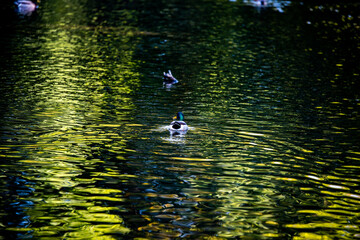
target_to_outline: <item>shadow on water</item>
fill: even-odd
[[[259,10],[239,1],[220,2],[208,1],[191,2],[133,1],[129,2],[107,1],[104,5],[94,1],[75,1],[64,5],[63,1],[42,1],[36,15],[23,19],[9,13],[10,21],[1,25],[1,30],[12,30],[0,37],[4,50],[1,54],[0,184],[0,237],[11,239],[61,239],[65,238],[108,239],[138,238],[157,239],[189,238],[194,239],[352,239],[360,237],[358,209],[360,204],[359,179],[359,107],[358,25],[355,4],[325,4],[321,5],[290,2],[281,5],[281,11],[270,7]],[[171,136],[168,130],[173,114],[183,111],[190,129],[185,136]],[[163,88],[162,73],[170,69],[179,82],[171,88]]]

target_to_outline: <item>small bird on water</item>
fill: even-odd
[[[179,82],[176,78],[174,78],[170,70],[168,70],[168,73],[165,73],[164,71],[163,76],[163,84],[166,85],[170,85],[175,84]]]
[[[172,135],[182,135],[187,133],[188,129],[189,129],[187,124],[185,123],[184,119],[184,115],[182,112],[178,112],[176,117],[172,118],[175,120],[170,123],[170,125],[169,130]]]
[[[36,2],[29,0],[19,0],[14,3],[17,5],[17,12],[21,15],[26,16],[30,16],[38,7],[37,3],[36,5],[37,0]]]

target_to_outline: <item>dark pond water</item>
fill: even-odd
[[[269,2],[265,8],[249,2],[204,0],[188,1],[42,0],[35,12],[26,16],[16,14],[14,2],[8,1],[1,6],[0,45],[0,239],[285,239],[360,239],[360,149],[359,144],[360,110],[360,45],[359,4],[339,3]],[[186,136],[171,136],[166,128],[177,111],[182,111],[190,128]],[[162,72],[170,70],[180,83],[170,88],[162,85]]]

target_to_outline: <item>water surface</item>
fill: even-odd
[[[313,4],[283,1],[280,9],[271,7],[262,8],[236,1],[93,1],[72,1],[44,0],[32,16],[18,16],[11,2],[3,6],[0,66],[1,89],[0,106],[0,238],[9,239],[263,239],[360,239],[359,218],[360,195],[359,186],[360,152],[359,143],[359,4]],[[166,128],[177,111],[182,111],[190,128],[186,136],[170,136]],[[162,73],[170,69],[180,83],[168,89],[162,85]]]

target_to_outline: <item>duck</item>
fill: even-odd
[[[164,71],[163,76],[163,84],[166,85],[170,85],[175,84],[179,82],[176,78],[174,78],[170,70],[168,70],[168,73],[165,73]]]
[[[29,16],[38,8],[38,5],[32,1],[30,0],[19,0],[14,3],[16,4],[18,8],[17,10],[20,15]]]
[[[182,112],[178,112],[176,116],[172,119],[175,120],[171,122],[169,128],[170,133],[173,135],[175,135],[186,134],[186,133],[188,130],[189,129],[187,124],[185,123],[184,119],[184,115]]]

